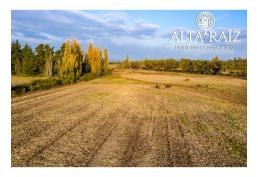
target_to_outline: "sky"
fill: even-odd
[[[96,10],[78,11],[72,11],[36,10],[32,11],[28,10],[13,10],[11,15],[12,19],[11,24],[11,41],[18,39],[22,44],[27,43],[34,47],[41,43],[45,43],[49,44],[58,50],[62,44],[68,39],[74,38],[80,42],[84,50],[87,50],[88,43],[92,42],[96,47],[107,48],[109,52],[110,60],[122,60],[128,55],[130,59],[135,60],[149,58],[149,59],[172,58],[210,59],[215,56],[219,56],[222,59],[229,59],[235,57],[241,57],[246,58],[247,52],[247,12],[242,10],[225,11],[227,10],[211,11],[215,18],[215,23],[213,30],[222,31],[220,30],[235,29],[241,31],[241,42],[229,50],[222,50],[218,49],[214,50],[175,50],[175,44],[171,40],[172,31],[183,30],[200,30],[196,27],[195,20],[197,15],[203,11],[193,10],[153,10],[105,11]]]

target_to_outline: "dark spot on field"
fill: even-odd
[[[154,87],[157,89],[161,88],[160,87],[157,83]]]
[[[172,84],[165,84],[165,88],[169,88],[172,87]]]

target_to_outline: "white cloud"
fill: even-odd
[[[49,41],[63,41],[63,38],[58,36],[54,35],[44,32],[43,32],[38,33],[42,36],[46,37]]]
[[[140,57],[155,55],[161,57],[175,57],[182,56],[195,58],[196,57],[207,55],[208,57],[215,54],[209,51],[174,51],[170,41],[172,31],[189,30],[197,30],[193,25],[192,29],[178,26],[167,27],[165,28],[158,23],[154,22],[150,19],[132,15],[126,11],[16,11],[12,12],[12,13],[12,40],[18,39],[35,46],[40,43],[48,43],[58,48],[66,39],[75,38],[80,41],[85,49],[89,42],[94,42],[94,45],[102,47],[106,47],[110,49],[110,53],[116,56],[135,53]],[[234,50],[235,55],[242,54],[246,51],[246,43],[243,43],[240,51]],[[220,53],[225,56],[230,56],[232,51],[221,51]],[[246,29],[243,29],[243,36],[241,36],[246,42]]]

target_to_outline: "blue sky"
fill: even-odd
[[[14,10],[12,13],[12,40],[19,40],[23,43],[29,43],[33,48],[40,43],[47,43],[55,47],[55,49],[59,49],[61,44],[68,39],[73,38],[77,39],[82,45],[82,47],[86,50],[89,42],[93,42],[95,46],[103,48],[105,47],[109,49],[109,55],[112,60],[123,59],[128,54],[130,59],[157,58],[175,58],[210,59],[217,55],[222,59],[226,59],[236,57],[247,57],[246,37],[247,15],[246,11],[210,11],[214,14],[216,21],[214,28],[218,30],[227,29],[236,29],[241,30],[241,43],[236,45],[233,50],[202,50],[198,51],[188,50],[175,50],[170,40],[170,36],[173,30],[197,30],[195,23],[196,16],[203,11],[163,10],[115,11],[94,11],[90,10],[84,11],[27,11],[18,11]]]

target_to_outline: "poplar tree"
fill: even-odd
[[[126,68],[129,68],[129,58],[127,54],[124,64],[125,69]]]
[[[75,79],[77,79],[81,76],[82,66],[83,55],[83,51],[80,44],[75,40],[73,40],[72,43],[72,51],[71,62],[71,66],[73,73]]]
[[[65,43],[63,43],[59,50],[55,51],[53,55],[53,75],[54,75],[58,74],[60,67],[62,58],[63,58],[64,53]]]
[[[24,44],[26,45],[22,48],[21,54],[22,53],[23,60],[22,65],[22,72],[25,74],[30,75],[32,74],[33,60],[34,54],[32,49],[28,44]]]
[[[69,40],[65,42],[64,53],[60,66],[60,68],[59,72],[61,77],[70,77],[74,78],[74,80],[78,79],[81,75],[82,66],[83,52],[79,43],[75,40]]]
[[[100,55],[102,55],[101,50],[100,48],[94,48],[94,60],[96,71],[96,73],[100,73],[101,71],[101,60],[102,56]]]
[[[101,65],[102,63],[102,72],[106,72],[108,69],[108,51],[105,47],[104,50],[102,61]]]
[[[52,48],[48,45],[46,45],[45,48],[45,62],[44,71],[44,75],[50,77],[52,76],[53,66],[53,48]]]
[[[22,54],[21,45],[17,39],[15,42],[12,42],[11,47],[11,70],[12,74],[20,74],[22,71],[22,58],[23,60]]]
[[[35,55],[34,68],[34,72],[38,74],[43,74],[44,70],[44,66],[46,61],[45,62],[46,56],[46,45],[44,44],[39,44],[35,49]]]
[[[95,73],[96,72],[95,61],[94,63],[95,56],[94,58],[95,54],[95,51],[92,43],[89,43],[87,57],[90,67],[90,69],[91,73]]]
[[[64,54],[62,58],[62,60],[60,64],[60,66],[59,73],[61,77],[63,77],[67,76],[68,72],[68,63],[71,53],[70,45],[70,41],[68,40],[67,40],[64,47]]]
[[[213,58],[212,59],[210,62],[210,66],[209,64],[211,74],[216,75],[214,74],[218,74],[221,70],[222,68],[222,64],[221,61],[220,61],[218,56],[217,56]]]

